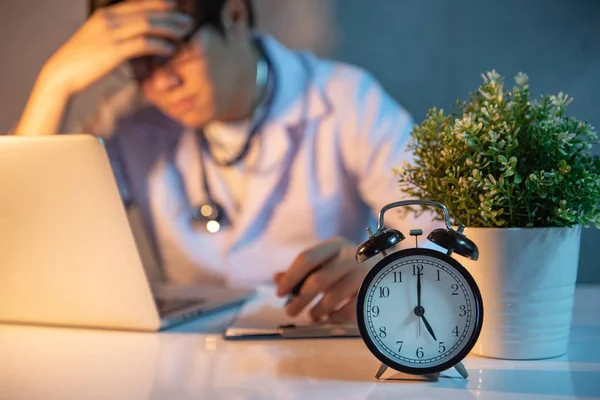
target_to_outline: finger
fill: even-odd
[[[276,284],[280,284],[279,283],[284,274],[283,272],[279,272],[274,274],[273,280]]]
[[[335,324],[344,323],[356,323],[357,319],[356,315],[357,297],[353,296],[343,307],[329,315],[329,321]]]
[[[301,253],[294,261],[281,280],[279,285],[277,295],[282,296],[287,294],[313,270],[336,256],[344,243],[342,239],[338,238],[334,238],[319,244],[316,246]]]
[[[123,58],[129,58],[150,55],[155,55],[167,57],[173,55],[176,50],[176,46],[168,40],[160,38],[148,37],[139,37],[122,43],[118,48]]]
[[[361,269],[354,269],[352,273],[348,274],[329,288],[327,290],[323,297],[310,311],[311,318],[317,321],[335,312],[341,305],[345,301],[349,298],[355,296],[358,292],[365,275],[364,271]]]
[[[177,40],[181,38],[191,30],[193,26],[193,20],[189,15],[178,13],[160,14],[152,13],[147,15],[138,15],[127,17],[117,17],[113,23],[113,31],[114,39],[118,42],[141,36],[155,36],[167,38],[173,40]]]
[[[347,260],[335,259],[321,266],[319,270],[308,277],[301,289],[299,295],[294,298],[286,308],[286,312],[291,316],[295,316],[301,312],[304,308],[312,302],[317,295],[323,292],[340,280],[347,274],[352,271],[349,269]]]
[[[125,1],[100,9],[103,11],[115,14],[120,14],[120,15],[153,11],[164,11],[174,9],[176,6],[176,1],[168,0],[146,0],[144,1]]]

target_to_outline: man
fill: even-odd
[[[286,311],[295,316],[322,294],[322,298],[309,310],[312,318],[339,321],[355,318],[355,294],[372,263],[356,264],[355,248],[365,237],[365,228],[384,204],[401,199],[392,170],[409,156],[404,150],[412,124],[411,117],[382,90],[374,79],[358,68],[318,59],[311,55],[291,52],[269,36],[254,33],[252,6],[250,0],[130,0],[114,1],[96,10],[82,27],[44,65],[15,133],[21,135],[62,133],[64,116],[71,98],[124,63],[130,66],[136,81],[109,100],[81,130],[104,138],[125,201],[140,207],[156,243],[166,276],[176,284],[214,281],[234,286],[248,286],[274,279],[279,296],[289,295],[294,286],[312,272]],[[421,227],[405,219],[402,230]]]

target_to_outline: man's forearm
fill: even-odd
[[[53,82],[52,77],[41,73],[35,84],[20,120],[13,132],[16,135],[47,135],[51,134],[62,133],[64,128],[66,112],[71,101],[71,97],[61,86],[58,82]]]

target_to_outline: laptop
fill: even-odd
[[[122,201],[103,142],[92,135],[53,135],[30,137],[0,136],[0,323],[30,324],[143,331],[159,331],[211,312],[238,305],[252,295],[254,291],[233,289],[220,286],[195,286],[181,287],[164,284],[156,257],[142,223],[141,214],[135,210],[127,210]]]

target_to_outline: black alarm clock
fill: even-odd
[[[361,286],[357,301],[357,317],[360,334],[368,348],[382,364],[376,374],[378,380],[388,367],[402,373],[414,375],[434,375],[453,367],[466,379],[468,374],[461,362],[473,348],[481,331],[483,320],[483,304],[479,288],[470,273],[455,259],[450,256],[454,253],[474,260],[478,260],[478,247],[465,236],[463,224],[456,231],[452,227],[447,209],[442,203],[420,200],[409,200],[389,204],[383,207],[379,215],[378,229],[374,233],[368,228],[369,238],[356,249],[356,258],[359,263],[380,255],[384,256],[368,273]],[[430,241],[446,250],[445,252],[418,247],[418,236],[422,235],[422,230],[414,230],[409,233],[415,237],[416,247],[397,251],[388,255],[387,251],[405,239],[404,235],[396,229],[386,229],[383,222],[385,212],[394,207],[417,205],[441,208],[445,215],[446,229],[436,229],[427,236]]]

